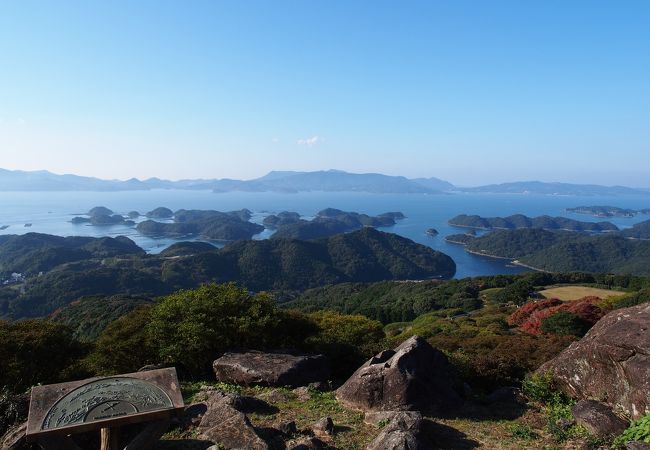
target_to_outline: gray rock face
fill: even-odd
[[[305,386],[310,383],[328,380],[330,369],[326,358],[322,355],[297,356],[288,354],[270,353],[252,351],[244,353],[227,353],[213,362],[213,367],[217,380],[224,382],[229,382],[246,385],[281,386]]]
[[[599,400],[616,409],[621,408],[635,420],[650,410],[650,302],[632,307],[613,311],[604,317],[579,341],[572,344],[555,358],[541,366],[537,372],[551,372],[559,389],[571,397],[578,399],[594,399]]]
[[[258,436],[246,415],[234,408],[238,403],[238,396],[223,394],[219,392],[209,392],[205,403],[207,407],[196,430],[200,438],[214,442],[229,450],[234,449],[268,450],[269,446],[263,439]]]
[[[17,450],[21,449],[25,447],[26,443],[25,435],[27,426],[27,422],[23,423],[23,424],[10,428],[2,438],[0,442],[0,450]]]
[[[424,444],[420,439],[422,424],[422,417],[420,413],[412,411],[398,412],[391,418],[389,423],[385,426],[375,440],[369,445],[368,450],[427,450],[429,447]]]
[[[393,350],[383,351],[365,363],[336,392],[337,399],[345,406],[366,411],[394,411],[405,410],[438,411],[455,407],[461,403],[461,399],[453,388],[448,360],[444,354],[430,345],[422,337],[414,336]]]
[[[581,400],[574,405],[572,412],[577,423],[581,425],[590,433],[598,437],[613,436],[620,434],[629,426],[627,421],[615,415],[608,406],[598,402],[590,400]]]
[[[333,421],[330,417],[323,417],[314,424],[312,428],[316,436],[325,437],[329,436],[334,434],[335,427]]]

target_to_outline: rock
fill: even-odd
[[[375,426],[380,427],[384,426],[392,420],[401,411],[372,411],[370,412],[366,412],[364,416],[364,423]]]
[[[13,427],[8,430],[2,438],[0,449],[3,450],[17,450],[21,449],[26,445],[26,441],[25,436],[27,425],[27,421],[21,424]]]
[[[281,391],[277,389],[273,389],[269,391],[258,395],[268,402],[275,403],[284,402],[288,400],[288,397],[286,393]]]
[[[597,399],[616,409],[621,409],[633,419],[637,419],[645,413],[650,412],[650,330],[650,303],[612,311],[597,322],[582,339],[572,344],[555,358],[544,364],[538,369],[538,373],[550,372],[558,388],[566,394],[577,399]]]
[[[575,404],[572,410],[576,422],[584,427],[588,432],[597,437],[616,436],[623,432],[629,425],[627,421],[615,415],[609,407],[601,403],[590,400],[581,400]]]
[[[295,422],[296,421],[289,421],[287,422],[283,422],[277,425],[277,429],[285,435],[290,436],[296,433],[297,433],[297,426]]]
[[[375,440],[368,446],[368,450],[427,450],[429,447],[419,440],[422,429],[422,417],[420,413],[412,411],[396,413],[391,420],[382,430]]]
[[[520,390],[514,387],[501,387],[490,393],[485,399],[487,403],[520,403],[522,399]]]
[[[182,418],[183,418],[182,423],[187,426],[198,426],[207,411],[207,404],[203,402],[198,402],[200,403],[195,403],[185,406]]]
[[[206,401],[207,409],[196,430],[200,438],[211,441],[220,445],[226,449],[238,449],[267,450],[270,448],[263,439],[258,436],[246,415],[236,409],[232,405],[237,402],[237,396],[230,394],[223,394],[219,392],[210,392]]]
[[[626,450],[650,450],[650,443],[643,442],[639,441],[632,441],[627,443],[626,444]]]
[[[333,421],[330,417],[323,417],[317,421],[312,427],[313,432],[317,436],[323,437],[330,436],[334,433],[335,429]]]
[[[286,447],[292,450],[316,450],[326,448],[327,444],[317,438],[305,438],[300,440],[296,442],[291,446]]]
[[[450,367],[446,356],[426,342],[422,337],[414,336],[404,342],[394,350],[383,351],[365,363],[336,391],[336,397],[344,406],[365,411],[396,410],[407,410],[446,411],[461,404],[461,399],[453,388]]]
[[[302,401],[306,401],[310,400],[311,396],[311,395],[310,391],[308,387],[303,386],[292,390],[293,393],[297,396],[298,400]]]
[[[138,369],[138,372],[143,372],[148,371],[161,369],[166,367],[166,365],[164,364],[148,364]]]
[[[323,392],[325,392],[331,390],[331,385],[329,382],[321,381],[317,381],[319,382],[315,382],[309,383],[307,387],[312,390]]]
[[[276,353],[266,353],[255,351],[243,353],[227,353],[213,362],[213,367],[217,380],[224,382],[232,382],[245,385],[284,386],[304,386],[312,382],[327,380],[330,374],[330,370],[326,358],[322,355],[304,355],[300,356]]]

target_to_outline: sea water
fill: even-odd
[[[401,211],[407,218],[381,230],[395,233],[445,253],[452,257],[457,265],[456,277],[519,273],[523,268],[511,265],[508,261],[467,254],[461,246],[444,242],[444,236],[467,231],[449,225],[447,220],[459,214],[475,214],[483,216],[506,216],[519,213],[532,217],[540,215],[563,216],[585,221],[608,220],[623,229],[650,217],[640,214],[632,218],[599,219],[588,215],[567,213],[566,208],[579,206],[605,205],[636,209],[650,208],[650,196],[587,197],[577,196],[554,196],[511,194],[472,194],[464,193],[439,195],[417,194],[389,194],[313,192],[290,194],[265,192],[261,193],[240,192],[218,193],[207,191],[168,190],[97,192],[0,192],[0,226],[9,225],[0,234],[20,234],[35,232],[66,236],[127,236],[148,252],[157,253],[178,240],[167,238],[153,238],[141,235],[133,226],[120,225],[99,227],[86,224],[73,224],[69,221],[74,217],[86,213],[94,206],[106,206],[116,213],[125,215],[134,209],[142,214],[162,205],[171,209],[209,209],[228,211],[246,208],[253,212],[252,221],[260,223],[266,215],[283,211],[296,211],[308,219],[314,217],[318,211],[329,207],[373,215],[391,211]],[[431,237],[425,233],[429,227],[439,230],[439,236]],[[268,238],[272,234],[272,230],[266,230],[254,239]],[[143,216],[135,221],[147,220]],[[213,242],[218,247],[223,242]]]

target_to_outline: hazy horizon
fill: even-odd
[[[272,170],[314,171],[332,168],[357,173],[373,172],[412,178],[434,176],[463,187],[523,180],[650,187],[647,169],[650,165],[650,59],[642,55],[650,55],[650,2],[592,2],[588,1],[524,3],[515,1],[473,2],[375,2],[371,4],[342,2],[136,2],[88,3],[70,0],[55,3],[11,2],[0,3],[0,50],[4,58],[0,77],[0,167],[15,170],[45,170],[109,179],[149,178],[178,179],[209,178],[254,179]]]

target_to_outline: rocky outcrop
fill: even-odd
[[[206,409],[196,430],[200,439],[208,440],[218,444],[223,448],[228,449],[268,450],[269,446],[257,433],[246,415],[235,407],[243,402],[238,396],[215,392],[207,392]]]
[[[422,432],[422,415],[418,412],[409,411],[405,412],[400,412],[392,416],[389,423],[385,426],[373,442],[369,445],[368,450],[425,450],[430,447],[424,444],[421,440],[420,436]]]
[[[372,358],[357,370],[336,392],[337,399],[345,406],[365,411],[396,410],[416,410],[433,412],[455,407],[462,401],[453,388],[448,360],[444,354],[430,345],[422,337],[414,336],[393,350],[383,351]]]
[[[310,383],[327,380],[330,374],[330,369],[326,358],[322,355],[306,355],[300,356],[285,354],[252,351],[244,353],[227,353],[213,362],[213,368],[218,381],[234,383],[246,385],[281,386],[305,386]]]
[[[539,373],[550,372],[558,388],[571,397],[578,399],[591,399],[603,402],[615,409],[621,409],[634,420],[650,410],[650,302],[636,306],[613,311],[604,317],[579,341],[572,344],[555,358],[538,368]]]
[[[27,422],[10,428],[0,440],[0,450],[18,450],[22,449],[26,447],[26,441],[25,434],[26,434]]]
[[[598,437],[615,436],[623,432],[629,424],[627,421],[615,415],[607,405],[591,400],[581,400],[575,404],[572,409],[573,415],[577,423],[582,426],[591,434]]]

